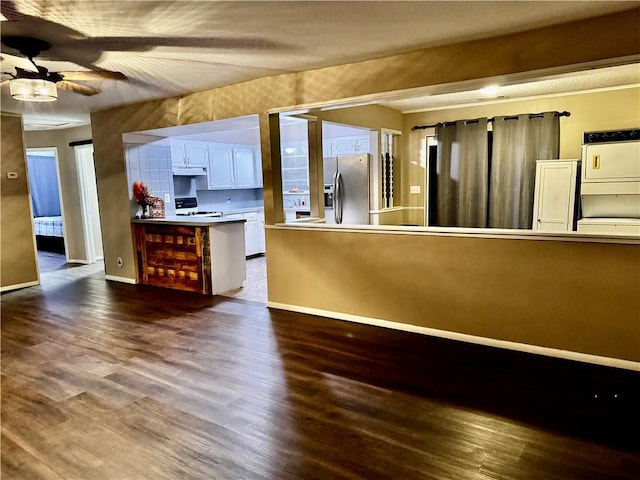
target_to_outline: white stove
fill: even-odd
[[[212,217],[222,217],[222,213],[217,211],[199,211],[197,203],[197,197],[184,197],[175,199],[176,211],[176,216],[189,216]]]

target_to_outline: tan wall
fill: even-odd
[[[391,321],[497,339],[640,362],[640,247],[636,245],[561,242],[553,241],[446,237],[429,234],[418,235],[305,230],[278,227],[267,231],[268,250],[267,259],[269,301],[273,302]]]
[[[26,170],[26,161],[21,117],[2,114],[0,119],[1,153],[0,163],[1,167],[0,186],[0,259],[0,287],[4,289],[8,287],[38,282],[38,276],[35,243],[33,228],[32,214]],[[7,179],[7,172],[15,172],[19,175],[17,179]]]
[[[394,210],[377,213],[371,215],[371,223],[374,225],[397,225],[405,223],[405,215],[402,209],[397,209],[399,210]]]
[[[378,105],[368,105],[366,106],[354,107],[330,110],[317,113],[318,118],[327,121],[339,123],[377,130],[383,128],[401,130],[403,125],[403,120],[401,112],[390,108]]]
[[[297,305],[319,305],[321,295],[327,311],[367,311],[375,317],[403,321],[410,308],[388,305],[416,303],[417,312],[449,330],[516,336],[526,342],[625,358],[639,358],[629,345],[630,333],[638,334],[637,275],[635,281],[631,271],[637,264],[637,246],[523,241],[519,243],[475,239],[457,240],[436,237],[426,245],[421,237],[360,233],[344,235],[339,257],[347,262],[336,265],[332,248],[338,234],[315,232],[316,237],[306,245],[307,238],[297,231],[267,232],[268,282],[270,301],[289,299]],[[106,274],[135,280],[135,268],[130,226],[128,192],[121,133],[235,117],[257,113],[260,117],[266,224],[272,224],[283,219],[278,162],[272,162],[268,110],[417,87],[539,70],[571,71],[576,64],[640,54],[640,35],[634,11],[517,34],[423,50],[418,52],[359,63],[261,79],[186,96],[116,108],[92,114],[93,137],[102,222],[110,228],[103,234]],[[551,261],[541,260],[548,257],[562,265],[562,258],[570,258],[561,277],[570,290],[559,315],[553,318],[564,325],[554,325],[545,309],[537,318],[537,328],[531,312],[522,320],[523,332],[513,333],[517,315],[524,311],[519,302],[531,306],[530,291],[556,274]],[[406,289],[407,275],[418,257],[418,272],[429,273],[430,285],[439,271],[447,281],[437,289],[450,305],[461,301],[457,317],[446,313],[441,300],[412,288]],[[585,322],[579,317],[584,311],[580,287],[586,287],[583,278],[595,281],[607,294],[590,296],[589,305],[593,312],[619,312],[614,326],[588,312]],[[329,280],[310,269],[304,273],[304,283],[295,278],[303,266],[317,266],[329,271],[338,266],[344,290],[325,297],[327,289],[318,284]],[[501,321],[506,333],[487,327],[489,311],[506,312]],[[608,275],[614,273],[618,276],[607,280],[615,285],[618,277],[636,289],[624,287],[616,294],[606,284]],[[490,294],[482,305],[488,285],[508,289],[509,299]],[[542,286],[542,295],[554,308],[562,304],[550,289]],[[361,307],[363,296],[369,290],[378,296],[369,306]],[[491,282],[478,273],[497,268],[499,272]],[[432,319],[431,301],[437,308],[433,311],[444,315],[443,320]],[[513,277],[509,282],[512,265],[523,265]],[[476,306],[480,307],[480,326],[475,326]],[[568,338],[566,332],[572,329],[582,339]],[[425,247],[432,248],[440,256],[425,255]],[[461,262],[459,244],[468,249]],[[121,256],[125,265],[119,270],[115,259]],[[529,275],[525,268],[542,263]],[[369,275],[362,287],[356,282]],[[283,260],[288,256],[299,264]]]
[[[25,143],[26,148],[57,147],[60,178],[62,203],[64,208],[64,219],[66,231],[66,248],[69,259],[74,260],[87,261],[83,231],[78,178],[74,148],[69,146],[70,142],[86,140],[91,140],[91,126],[81,126],[68,129],[43,131],[28,131],[24,133]]]
[[[403,198],[409,198],[408,206],[423,207],[426,176],[426,165],[424,147],[424,138],[425,134],[423,130],[410,131],[414,125],[431,125],[441,122],[526,113],[538,113],[548,111],[568,111],[572,115],[560,118],[560,158],[579,158],[583,132],[590,131],[636,128],[640,127],[640,87],[632,87],[623,89],[528,100],[408,114],[404,116],[405,157],[408,161],[405,171]],[[408,194],[408,185],[420,185],[422,194]]]

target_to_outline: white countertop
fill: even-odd
[[[218,210],[215,210],[220,212],[224,215],[228,215],[241,213],[256,212],[260,212],[264,211],[264,207],[262,206],[258,206],[260,207],[246,207],[226,209],[216,209]]]
[[[223,217],[211,217],[189,216],[170,216],[163,218],[157,218],[139,219],[135,218],[131,219],[131,223],[142,224],[157,224],[178,225],[201,226],[214,226],[217,224],[246,222],[246,219],[226,219]]]

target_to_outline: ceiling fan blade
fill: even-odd
[[[90,37],[82,40],[83,48],[95,48],[104,51],[122,51],[127,52],[148,51],[158,47],[184,47],[208,49],[224,49],[287,50],[291,47],[285,43],[265,38],[252,36],[238,37],[208,37],[204,36],[196,37],[147,37],[142,36],[138,37]],[[58,46],[64,46],[64,42],[58,42]]]
[[[24,15],[17,11],[16,6],[14,1],[10,0],[2,0],[0,3],[0,13],[9,21],[16,21],[23,20]]]
[[[34,63],[30,60],[26,58],[13,55],[2,52],[0,55],[0,58],[7,63],[9,63],[15,67],[22,68],[24,70],[38,73],[38,70]]]
[[[109,80],[127,80],[126,76],[120,72],[101,70],[96,71],[66,71],[56,72],[64,77],[65,80],[80,81]]]
[[[101,91],[93,87],[87,86],[77,83],[65,80],[56,83],[57,88],[68,90],[71,90],[77,93],[87,96],[91,96],[99,93]]]

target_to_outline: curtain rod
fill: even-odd
[[[457,122],[444,122],[431,125],[416,125],[412,127],[412,130],[425,129],[430,128],[434,128],[440,126],[448,126],[453,125]],[[569,117],[571,114],[567,111],[563,111],[561,112],[554,112],[555,116],[560,117]],[[542,118],[544,114],[542,113],[535,114],[529,114],[529,118]],[[508,116],[504,117],[504,120],[515,120],[519,118],[519,115],[515,115],[513,116]],[[479,119],[474,119],[470,120],[464,120],[465,124],[469,124],[478,123]],[[487,119],[487,122],[494,122],[495,118],[491,118]]]

